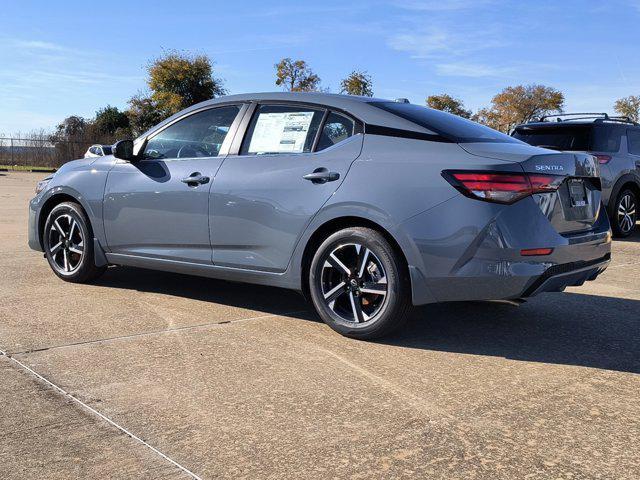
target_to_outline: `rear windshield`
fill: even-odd
[[[618,152],[620,144],[620,135],[615,127],[602,125],[596,127],[592,125],[565,125],[563,126],[543,126],[519,127],[513,132],[513,137],[535,146],[550,148],[558,150],[577,151],[612,152]]]
[[[464,119],[455,115],[422,106],[404,103],[390,102],[369,102],[374,106],[403,118],[432,131],[456,143],[490,142],[495,143],[519,143],[511,137],[490,128],[469,120]]]
[[[561,150],[582,151],[590,150],[591,142],[591,126],[569,126],[553,128],[547,127],[535,128],[525,127],[517,128],[512,136],[531,145]]]

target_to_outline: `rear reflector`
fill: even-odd
[[[538,248],[536,249],[525,249],[521,250],[520,254],[523,256],[542,256],[549,255],[553,252],[553,248]]]
[[[594,155],[597,159],[599,164],[606,164],[610,161],[612,157],[608,155],[598,154]]]
[[[536,193],[554,192],[566,177],[551,175],[516,173],[503,173],[468,171],[457,171],[446,170],[441,173],[448,182],[466,196],[486,201],[509,204]]]

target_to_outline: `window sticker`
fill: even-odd
[[[313,117],[315,112],[309,111],[307,112],[292,112],[260,113],[252,136],[248,151],[250,153],[299,153],[303,152],[306,140]]]

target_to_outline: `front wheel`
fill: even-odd
[[[372,339],[387,335],[401,326],[406,319],[409,306],[409,282],[406,276],[403,260],[381,233],[371,229],[360,227],[342,229],[328,237],[320,246],[314,256],[309,273],[309,287],[312,301],[316,310],[325,323],[341,334],[349,337],[361,339]]]
[[[84,212],[80,206],[72,202],[64,202],[54,207],[50,213],[46,221],[43,234],[43,239],[45,254],[50,266],[56,275],[66,281],[77,283],[84,283],[96,279],[105,271],[107,267],[96,267],[94,261],[93,236],[89,222]]]
[[[613,231],[616,237],[622,238],[627,237],[633,233],[636,227],[637,215],[636,211],[638,203],[635,192],[630,189],[623,189],[617,196],[612,214],[611,222]]]

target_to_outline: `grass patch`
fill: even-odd
[[[58,169],[51,167],[32,166],[10,165],[0,165],[0,171],[14,171],[37,172],[54,172]]]

